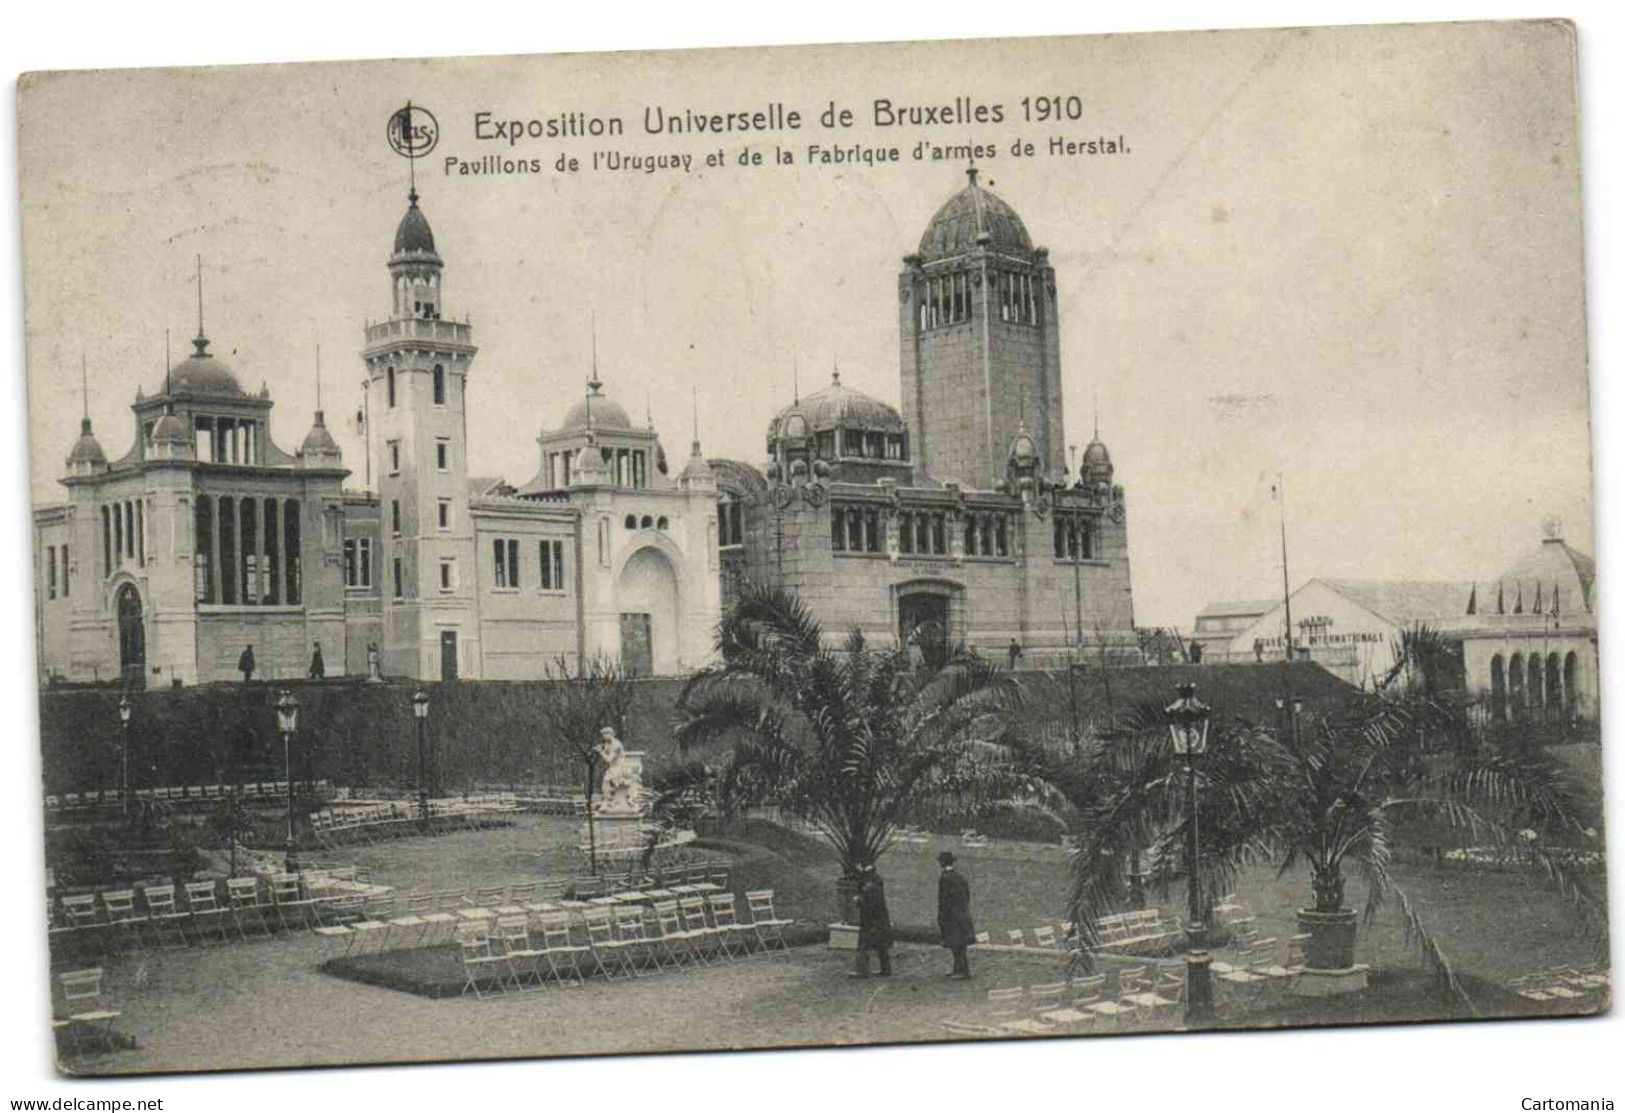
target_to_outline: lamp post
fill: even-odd
[[[288,795],[287,826],[285,854],[285,869],[289,874],[297,872],[295,858],[296,822],[294,784],[291,762],[291,748],[293,736],[297,732],[299,703],[289,690],[283,689],[275,705],[278,726],[284,745],[284,758]]]
[[[121,695],[117,708],[120,721],[121,737],[121,815],[124,821],[128,823],[129,807],[129,729],[133,707],[126,692]]]
[[[1186,845],[1188,888],[1186,1022],[1193,1025],[1211,1021],[1213,1013],[1210,955],[1207,949],[1207,929],[1200,882],[1197,783],[1196,762],[1206,750],[1211,709],[1196,698],[1194,683],[1177,686],[1179,698],[1166,709],[1174,752],[1184,759],[1187,780],[1186,803]]]
[[[427,831],[429,820],[429,791],[427,767],[428,757],[427,728],[430,698],[424,690],[419,688],[412,698],[413,710],[417,730],[419,825],[422,830]]]

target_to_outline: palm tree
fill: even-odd
[[[1464,997],[1448,961],[1389,872],[1393,847],[1409,825],[1442,825],[1490,842],[1515,843],[1520,829],[1538,829],[1543,845],[1528,848],[1527,861],[1546,872],[1594,924],[1600,922],[1601,901],[1562,852],[1542,840],[1569,841],[1584,825],[1548,770],[1528,764],[1477,758],[1458,739],[1467,728],[1459,709],[1419,696],[1390,699],[1364,695],[1325,712],[1306,713],[1278,730],[1239,720],[1214,720],[1208,753],[1198,763],[1203,907],[1210,909],[1217,894],[1230,890],[1240,869],[1256,861],[1274,862],[1281,874],[1308,865],[1312,900],[1299,914],[1300,929],[1311,933],[1307,965],[1320,970],[1351,967],[1358,914],[1345,906],[1345,870],[1355,871],[1366,883],[1365,921],[1369,923],[1390,896],[1403,908],[1408,936],[1428,960],[1444,993]],[[1119,784],[1079,814],[1071,908],[1085,964],[1098,947],[1097,919],[1123,907],[1127,845],[1146,844],[1153,883],[1185,882],[1186,781],[1158,709],[1141,706],[1124,729],[1141,734],[1145,760],[1125,770],[1107,748],[1099,752],[1101,780],[1117,774]]]
[[[1016,766],[1003,739],[1005,713],[1020,701],[1020,686],[1010,673],[957,646],[915,657],[906,646],[875,648],[855,629],[838,651],[825,647],[823,629],[796,595],[781,589],[750,585],[718,626],[718,646],[723,662],[692,677],[679,700],[675,736],[686,754],[720,742],[732,745],[715,770],[722,808],[772,802],[812,824],[834,844],[848,878],[886,852],[895,829],[939,801],[977,810],[1012,797],[1041,796],[1048,788]]]

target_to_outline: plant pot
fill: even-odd
[[[836,904],[834,922],[845,924],[856,924],[859,919],[856,898],[861,883],[855,878],[843,877],[837,880],[835,888],[836,896]]]
[[[1305,950],[1305,967],[1317,970],[1345,970],[1353,967],[1358,913],[1349,909],[1325,912],[1301,908],[1297,915],[1298,931],[1310,935]]]

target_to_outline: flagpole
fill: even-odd
[[[1285,513],[1284,474],[1278,473],[1277,489],[1279,501],[1283,588],[1283,597],[1285,624],[1283,679],[1285,711],[1290,717],[1292,740],[1296,745],[1296,717],[1293,710],[1292,675],[1290,669],[1293,657],[1292,622],[1290,600],[1290,584]]]

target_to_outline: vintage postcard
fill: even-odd
[[[1021,1038],[1600,1013],[1610,1000],[1575,28],[1527,22],[29,74],[19,83],[20,171],[48,956],[59,1069],[92,1075],[418,1061]]]

